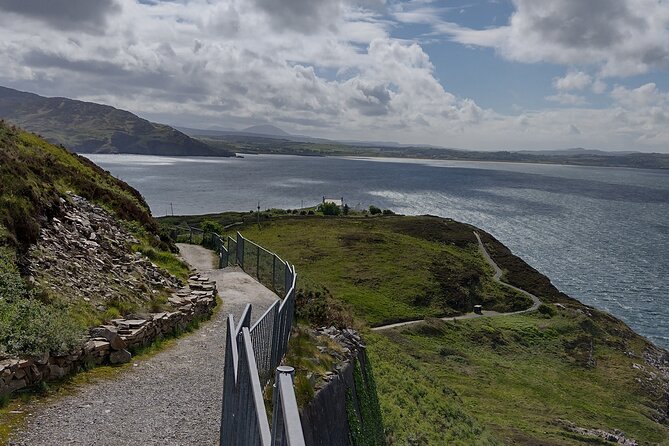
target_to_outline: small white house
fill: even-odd
[[[324,196],[323,195],[323,199],[322,203],[324,204],[329,203],[333,203],[340,207],[343,207],[344,205],[344,201],[343,197],[336,199],[338,198],[328,198]]]

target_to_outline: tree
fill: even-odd
[[[349,208],[348,204],[345,204],[343,207],[343,215],[348,215],[350,211],[350,206]]]
[[[383,213],[381,212],[383,211],[379,208],[373,205],[371,205],[370,204],[369,209],[370,214],[375,215]]]
[[[335,216],[340,214],[341,210],[337,204],[330,202],[325,202],[327,203],[323,203],[318,206],[318,211],[322,212],[325,215],[333,215]]]

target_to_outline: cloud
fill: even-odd
[[[591,84],[592,80],[591,76],[581,71],[569,71],[564,77],[560,78],[554,78],[553,83],[554,87],[558,89],[563,91],[578,90],[582,90]]]
[[[274,5],[253,0],[192,0],[156,1],[116,0],[116,7],[81,14],[79,21],[98,24],[104,33],[81,34],[82,27],[37,26],[29,20],[47,20],[18,10],[0,15],[0,84],[49,96],[63,96],[113,105],[156,121],[196,128],[221,127],[243,128],[256,123],[275,123],[294,133],[342,139],[393,140],[406,143],[422,143],[469,148],[556,148],[576,146],[629,149],[666,149],[669,108],[668,94],[655,84],[608,87],[596,70],[572,63],[564,76],[554,80],[557,91],[548,100],[560,105],[541,110],[518,110],[506,115],[484,107],[472,99],[454,94],[447,83],[439,81],[433,61],[420,42],[392,37],[395,25],[386,12],[398,3],[369,0],[363,3],[350,0],[311,3],[285,2],[286,11],[274,13]],[[590,90],[604,92],[613,104],[607,109],[595,109],[583,97]],[[490,35],[473,30],[470,37],[483,43]],[[508,29],[504,27],[491,30],[505,40]],[[427,13],[412,20],[430,20]],[[423,7],[435,6],[438,2],[422,2]],[[453,33],[468,29],[450,26]]]
[[[272,25],[278,30],[289,29],[295,31],[307,33],[312,33],[324,28],[333,26],[335,22],[342,14],[343,4],[342,0],[284,0],[280,1],[272,0],[252,0],[256,5],[270,17]]]
[[[50,0],[46,1],[40,0],[0,0],[0,10],[39,20],[57,29],[66,30],[74,29],[97,33],[106,26],[107,21],[110,16],[119,13],[121,9],[115,0]]]
[[[583,96],[562,92],[557,93],[559,94],[547,96],[545,99],[549,101],[555,102],[564,105],[578,106],[587,105],[587,100]]]
[[[460,43],[494,48],[504,57],[510,60],[530,63],[547,62],[568,65],[591,65],[597,67],[601,76],[630,76],[666,66],[669,62],[669,2],[654,0],[513,0],[515,10],[506,25],[485,29],[474,29],[443,21],[433,24],[435,31],[448,35],[454,40]]]

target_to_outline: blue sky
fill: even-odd
[[[336,139],[383,140],[476,149],[559,149],[572,147],[669,152],[669,5],[666,0],[237,0],[51,0],[0,0],[0,85],[52,96],[64,96],[109,104],[159,122],[201,128],[241,128],[257,124],[274,124],[289,132]]]

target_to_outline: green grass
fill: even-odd
[[[372,325],[378,325],[433,316],[447,316],[470,311],[475,304],[484,304],[485,308],[502,311],[515,310],[530,307],[530,302],[523,296],[509,291],[492,280],[492,271],[481,256],[474,238],[462,242],[462,247],[412,236],[396,227],[404,217],[334,218],[311,218],[281,219],[264,222],[259,230],[256,225],[246,225],[240,231],[247,237],[296,264],[302,278],[300,287],[307,288],[327,284],[328,289],[337,289],[337,296],[352,308],[357,317]]]
[[[581,324],[584,317],[568,312],[549,319],[531,315],[473,321],[444,322],[432,321],[424,326],[394,330],[386,335],[369,336],[371,343],[370,350],[379,356],[390,342],[399,347],[395,353],[410,351],[409,357],[422,372],[414,378],[424,383],[427,379],[448,387],[471,416],[493,431],[496,437],[506,444],[534,440],[536,444],[574,444],[575,440],[567,435],[559,420],[567,420],[581,427],[619,429],[638,441],[653,444],[669,444],[669,428],[650,419],[653,405],[645,391],[635,380],[644,376],[631,366],[635,361],[620,350],[595,342],[595,367],[585,367],[579,352],[568,348],[569,341],[585,334]],[[392,425],[392,419],[386,418],[386,422]]]
[[[173,275],[183,280],[187,280],[189,275],[190,270],[189,266],[177,258],[173,253],[151,246],[145,242],[141,244],[133,246],[133,251],[141,253],[159,267],[167,271]]]

